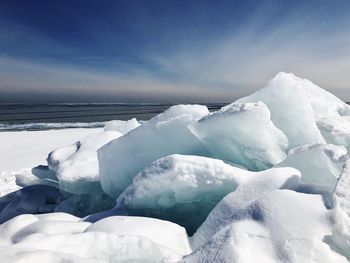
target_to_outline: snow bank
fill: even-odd
[[[297,170],[290,168],[283,168],[273,169],[255,173],[240,169],[227,164],[220,160],[196,156],[176,155],[172,155],[160,159],[150,164],[141,172],[135,177],[131,185],[122,193],[117,202],[117,209],[121,210],[126,209],[129,214],[134,215],[142,215],[170,220],[185,227],[191,235],[205,219],[209,213],[221,199],[234,190],[243,183],[254,179],[264,177],[268,174],[277,174],[282,178],[296,177],[296,181],[300,174]]]
[[[112,233],[118,236],[131,235],[141,236],[145,237],[159,245],[164,246],[171,250],[172,250],[181,255],[189,254],[191,252],[185,229],[173,223],[157,219],[141,217],[117,216],[113,217],[109,217],[101,220],[91,225],[85,232],[99,232]]]
[[[262,258],[266,262],[347,262],[346,258],[333,251],[323,240],[325,236],[331,233],[332,225],[329,215],[329,211],[324,207],[321,196],[294,192],[289,190],[276,190],[266,192],[254,200],[247,202],[242,194],[241,198],[234,193],[227,196],[213,211],[208,218],[206,223],[201,227],[203,232],[212,233],[208,238],[206,243],[192,254],[185,258],[182,262],[261,262]],[[246,191],[252,191],[248,187]],[[219,222],[213,220],[218,218]]]
[[[189,130],[188,125],[208,114],[208,107],[197,105],[178,105],[172,107],[148,121],[119,139],[112,141],[100,149],[98,153],[101,184],[104,191],[109,195],[114,198],[118,197],[142,168],[151,162],[156,160],[164,156],[177,153],[182,154],[196,154],[200,155],[207,154],[207,150]]]
[[[285,151],[288,146],[288,140],[284,134],[274,126],[270,119],[270,113],[265,104],[260,102],[256,103],[252,103],[232,104],[221,109],[204,117],[191,126],[191,130],[208,148],[214,157],[242,165],[250,170],[261,170],[266,169],[277,163],[281,162],[286,156]]]
[[[24,215],[16,217],[0,226],[0,260],[4,262],[17,262],[22,260],[29,262],[48,260],[48,262],[161,262],[178,262],[182,256],[190,252],[187,236],[184,229],[172,223],[150,218],[126,217],[111,217],[92,224],[70,215],[62,213],[54,213],[43,215]]]

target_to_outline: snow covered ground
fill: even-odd
[[[19,188],[16,184],[14,175],[19,171],[31,169],[39,165],[45,165],[48,153],[57,148],[74,143],[84,136],[96,133],[104,128],[96,128],[90,129],[78,128],[76,129],[53,130],[41,131],[2,132],[0,134],[0,197]]]
[[[264,87],[253,94],[230,104],[212,113],[203,105],[180,105],[174,106],[146,122],[139,123],[136,119],[106,123],[105,128],[91,128],[22,132],[0,132],[0,262],[248,262],[349,262],[350,252],[350,161],[348,152],[350,145],[350,107],[336,97],[307,80],[301,79],[292,74],[280,73]]]

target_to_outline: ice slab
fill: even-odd
[[[347,154],[347,149],[343,146],[338,146],[330,144],[316,144],[312,145],[306,145],[297,147],[289,151],[287,158],[283,161],[274,167],[293,167],[297,169],[301,172],[303,185],[300,190],[305,192],[318,193],[323,195],[327,206],[330,207],[332,203],[333,192],[342,171]]]
[[[131,182],[134,176],[148,164],[164,156],[177,153],[182,154],[192,154],[203,155],[208,154],[207,150],[202,144],[188,129],[188,125],[208,114],[208,107],[197,105],[178,105],[172,107],[128,133],[124,136],[112,141],[98,150],[98,154],[101,184],[104,191],[113,198],[117,198]]]
[[[119,132],[124,135],[128,133],[130,131],[140,126],[140,124],[135,117],[131,119],[126,121],[118,120],[113,120],[105,123],[104,130],[105,131],[115,131]]]
[[[333,121],[348,122],[343,116],[349,116],[350,110],[348,105],[330,93],[314,84],[308,80],[299,78],[292,74],[281,72],[264,87],[251,95],[238,100],[237,102],[256,102],[261,101],[267,105],[271,113],[271,118],[274,124],[288,136],[290,148],[306,144],[325,143],[326,139],[330,144],[336,142],[339,134],[336,128],[341,127],[338,125],[332,127]],[[319,126],[327,134],[325,141],[319,129]],[[350,131],[347,127],[345,130]]]
[[[270,113],[265,104],[258,102],[256,103],[245,103],[231,104],[223,108],[204,117],[191,126],[191,130],[207,147],[215,158],[226,160],[243,166],[251,170],[264,170],[282,161],[286,156],[285,152],[288,146],[288,139],[281,131],[274,126],[270,119]]]

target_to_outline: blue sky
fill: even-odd
[[[91,0],[79,1],[0,0],[0,102],[145,102],[179,102],[232,101],[261,87],[279,71],[293,72],[298,76],[308,78],[318,85],[331,91],[345,100],[350,100],[350,1],[189,1],[131,1]]]

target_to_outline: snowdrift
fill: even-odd
[[[350,238],[350,109],[348,105],[311,82],[286,73],[280,73],[264,87],[253,94],[230,104],[215,112],[209,112],[205,105],[176,105],[148,121],[140,123],[136,120],[107,122],[103,130],[81,139],[75,143],[52,151],[47,158],[47,164],[17,173],[17,184],[24,187],[0,198],[0,262],[194,262],[350,262]]]

